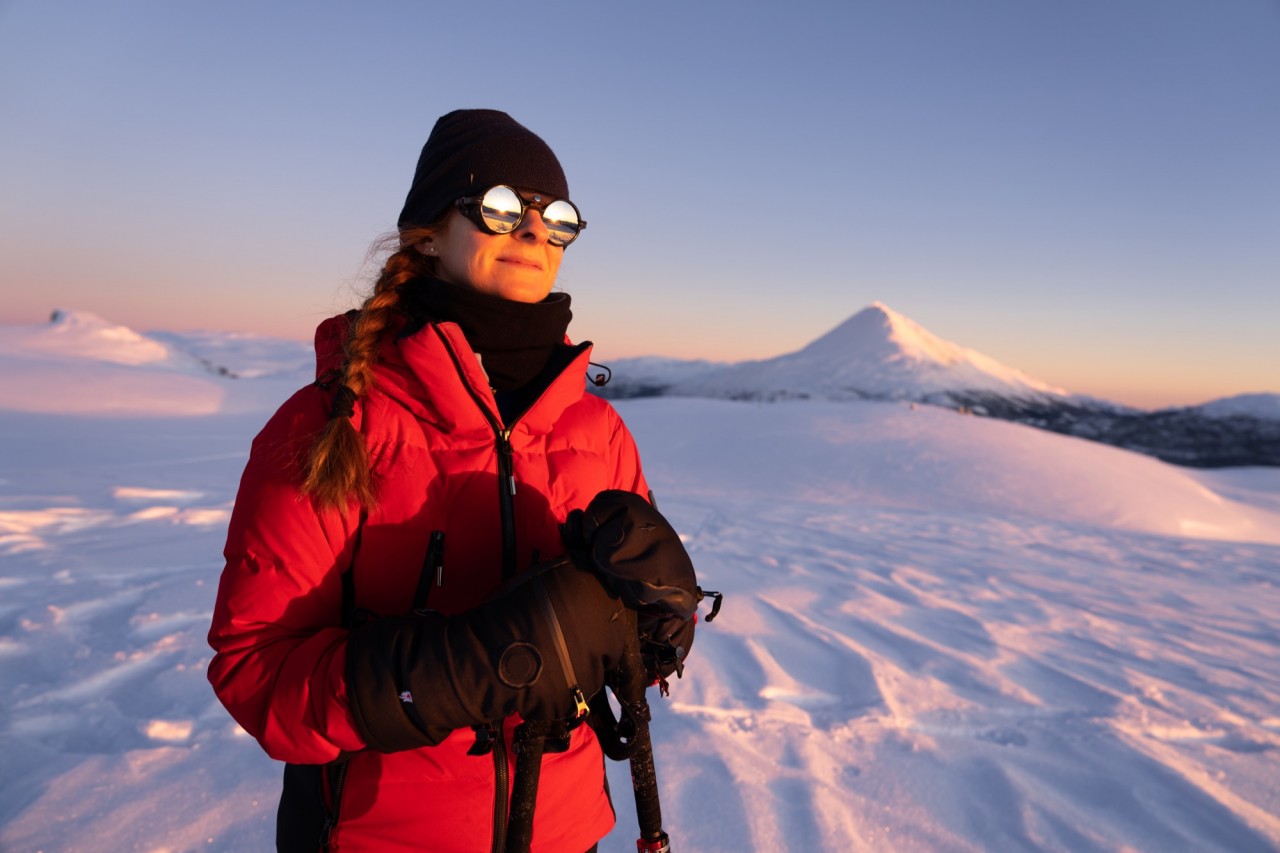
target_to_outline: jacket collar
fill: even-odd
[[[411,335],[384,343],[376,373],[378,389],[417,416],[452,431],[491,430],[504,425],[482,366],[458,325],[450,322],[429,323]],[[580,400],[585,392],[585,377],[590,351],[590,343],[582,345],[572,362],[554,378],[517,424],[517,428],[536,433],[547,432],[567,408]]]
[[[492,424],[503,425],[495,399],[479,361],[457,323],[429,323],[400,340],[393,333],[383,342],[375,372],[377,390],[418,417],[449,431],[492,430]],[[567,408],[582,399],[591,350],[590,342],[582,343],[572,361],[555,377],[519,421],[516,427],[534,433],[547,433]],[[321,379],[342,367],[344,340],[354,319],[354,311],[325,320],[316,330],[317,378]]]

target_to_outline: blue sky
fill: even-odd
[[[1280,2],[1276,0],[1009,0],[840,2],[464,3],[390,2],[340,3],[0,0],[0,279],[5,291],[0,322],[37,322],[56,307],[89,310],[136,328],[222,328],[307,338],[317,321],[356,302],[372,271],[364,259],[371,241],[394,225],[420,147],[437,115],[459,106],[503,108],[544,137],[559,154],[590,229],[567,253],[559,284],[575,296],[574,335],[595,340],[601,359],[650,354],[741,360],[793,351],[876,299],[941,335],[1062,387],[1140,405],[1186,404],[1233,393],[1280,390]]]

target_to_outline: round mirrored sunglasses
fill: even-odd
[[[493,234],[507,234],[516,230],[523,220],[526,210],[531,208],[538,211],[548,231],[548,242],[556,246],[565,247],[574,240],[587,225],[572,202],[562,199],[547,201],[537,193],[527,199],[510,186],[496,185],[478,196],[460,198],[455,202],[461,212],[485,232]]]

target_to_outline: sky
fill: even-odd
[[[55,308],[91,311],[138,330],[212,328],[308,339],[319,320],[359,303],[377,267],[368,248],[394,226],[420,148],[437,116],[457,107],[503,108],[547,140],[559,156],[590,229],[567,251],[558,286],[574,295],[574,337],[596,341],[599,360],[649,354],[729,360],[769,357],[798,349],[877,299],[941,336],[1071,391],[1154,408],[1280,387],[1280,0],[1079,0],[899,0],[884,2],[425,3],[421,2],[200,4],[155,0],[0,0],[0,323],[39,323]]]

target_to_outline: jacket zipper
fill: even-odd
[[[492,853],[503,853],[505,847],[508,804],[509,772],[502,720],[495,723],[497,729],[492,752],[495,770],[495,796]]]
[[[326,813],[320,837],[320,851],[328,851],[332,831],[336,826],[340,818],[341,803],[348,767],[349,757],[343,756],[336,765],[330,765],[325,769],[331,771],[329,774],[331,807]]]
[[[504,582],[514,576],[516,568],[516,545],[514,510],[515,479],[514,470],[514,454],[510,443],[511,427],[504,428],[490,412],[481,396],[467,379],[458,354],[449,338],[437,326],[436,331],[453,361],[460,379],[494,433],[498,460],[499,502],[503,544],[502,577]],[[509,772],[503,725],[500,719],[496,724],[496,734],[492,751],[495,771],[495,790],[492,853],[504,853],[509,793]]]
[[[502,576],[504,583],[515,575],[517,565],[514,502],[516,487],[514,468],[514,455],[510,440],[513,427],[520,420],[518,415],[504,428],[488,409],[483,398],[467,379],[460,357],[448,336],[436,325],[435,330],[448,352],[462,383],[494,433],[498,460],[499,500],[503,547]],[[508,803],[509,774],[505,738],[502,722],[498,720],[493,752],[495,767],[495,792],[493,853],[502,853],[505,843]],[[567,655],[562,653],[561,660],[567,663]],[[536,405],[536,399],[529,407]]]
[[[503,550],[502,575],[504,582],[512,578],[516,571],[516,537],[514,513],[514,496],[516,492],[516,482],[514,472],[514,455],[510,442],[511,428],[501,429],[494,425],[497,438]]]
[[[591,712],[576,676],[558,616],[540,578],[534,587],[552,630],[552,637],[566,683],[575,702],[575,714],[579,719]]]
[[[495,446],[498,458],[499,499],[503,546],[502,577],[504,582],[514,576],[516,569],[516,543],[513,499],[515,492],[514,462],[510,439],[513,424],[504,428],[487,408],[482,397],[467,379],[459,356],[448,336],[437,327],[436,331],[454,363],[460,379],[495,435]]]

